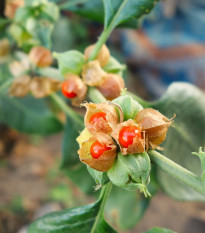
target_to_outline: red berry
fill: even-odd
[[[61,89],[64,96],[68,98],[74,98],[78,95],[74,92],[73,91],[73,86],[69,80],[70,79],[66,80],[62,83]]]
[[[122,146],[126,148],[128,148],[129,145],[132,145],[133,141],[133,139],[137,136],[139,138],[141,138],[141,134],[140,129],[136,126],[127,126],[123,128],[122,128],[119,134],[119,141]]]
[[[102,118],[105,120],[106,120],[106,113],[102,112],[96,112],[96,113],[92,115],[89,121],[89,122],[93,124],[93,123],[97,123],[101,117]]]
[[[91,145],[90,150],[91,155],[94,159],[98,159],[105,151],[112,149],[111,148],[106,146],[107,145],[103,145],[98,141],[96,141]]]

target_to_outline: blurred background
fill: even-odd
[[[205,24],[205,4],[203,0],[166,0],[165,2],[157,4],[154,10],[140,22],[137,29],[115,29],[107,43],[112,55],[127,66],[124,76],[128,90],[147,100],[154,100],[160,97],[171,83],[178,81],[188,82],[197,85],[201,90],[205,90],[205,34],[204,30]],[[0,233],[26,233],[26,227],[33,219],[52,211],[78,206],[95,200],[96,193],[89,195],[83,192],[69,179],[60,170],[62,133],[46,137],[22,134],[12,129],[0,122]],[[119,229],[119,232],[139,233],[155,226],[168,228],[181,233],[205,233],[205,203],[192,203],[175,201],[161,192],[152,198],[150,205],[141,221],[134,229],[124,231]],[[95,42],[103,28],[101,24],[79,16],[69,11],[62,11],[61,16],[56,23],[52,37],[52,50],[59,52],[75,49],[83,52],[86,46]],[[5,7],[1,1],[1,15],[4,11],[4,16],[11,17],[16,10],[15,6],[24,2],[19,0],[7,0]],[[113,208],[112,217],[114,218],[117,213]],[[8,7],[12,2],[13,8]]]

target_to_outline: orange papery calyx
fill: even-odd
[[[150,149],[149,148],[153,149],[157,148],[158,149],[162,149],[162,148],[158,146],[165,140],[168,129],[171,125],[173,123],[172,119],[169,119],[162,114],[158,111],[154,109],[149,108],[147,109],[142,110],[135,116],[135,121],[141,128],[145,133],[146,143],[146,150]]]

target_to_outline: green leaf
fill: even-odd
[[[132,154],[122,155],[120,152],[114,162],[113,167],[109,170],[108,170],[107,174],[111,182],[115,185],[132,191],[133,190],[139,189],[146,196],[150,195],[148,190],[147,189],[146,185],[149,183],[150,177],[151,166],[150,161],[148,154],[146,152],[139,154]]]
[[[126,66],[119,63],[115,58],[112,57],[111,56],[107,65],[103,67],[104,70],[109,73],[119,73],[126,69]]]
[[[63,127],[59,120],[53,115],[46,104],[45,100],[41,99],[36,99],[31,96],[28,96],[24,98],[15,98],[5,95],[0,95],[0,120],[7,124],[11,127],[16,129],[21,132],[28,133],[32,133],[46,135],[56,133],[62,130]]]
[[[91,168],[92,167],[87,166],[87,169],[90,174],[95,181],[97,185],[97,188],[102,186],[109,182],[109,179],[106,172],[101,172]]]
[[[64,134],[62,146],[62,157],[61,168],[64,169],[68,169],[73,166],[79,163],[79,157],[77,153],[79,146],[76,140],[76,139],[79,135],[79,132],[82,131],[83,127],[83,126],[76,123],[72,118],[68,117],[67,117],[66,121]],[[83,124],[83,118],[79,115],[76,112],[76,117],[78,117],[81,119]]]
[[[108,0],[103,0],[104,4],[105,14],[104,25],[105,29],[109,27],[111,30],[113,29],[120,24],[132,18],[133,17],[139,18],[143,15],[149,13],[154,6],[156,2],[156,0],[145,0],[141,1],[129,0],[114,0],[116,1]]]
[[[191,153],[197,151],[199,147],[204,145],[205,139],[205,96],[199,89],[192,85],[184,83],[173,83],[168,89],[168,90],[160,100],[152,104],[152,107],[158,110],[166,116],[171,118],[175,112],[176,116],[174,120],[174,127],[171,127],[168,131],[167,137],[165,141],[161,146],[165,148],[162,154],[177,163],[200,176],[201,172],[201,167],[199,158]],[[166,174],[160,170],[157,171],[157,176],[160,183],[165,192],[175,199],[190,201],[205,201],[205,197],[186,185],[179,182]]]
[[[124,189],[114,186],[111,191],[110,195],[106,204],[106,212],[108,219],[111,219],[111,223],[118,226],[121,229],[128,229],[134,227],[137,223],[142,217],[149,204],[150,200],[139,193],[135,191],[128,191]],[[112,218],[114,214],[115,218]]]
[[[90,0],[71,0],[60,6],[62,10],[68,10],[73,12],[79,15],[98,22],[101,23],[105,22],[104,21],[104,12],[102,9],[104,8],[102,0],[94,0],[96,1]],[[137,20],[138,19],[133,18],[124,23],[122,26],[127,27],[131,27],[136,28],[138,23]]]
[[[58,60],[58,64],[61,74],[63,75],[71,73],[78,74],[78,75],[81,73],[82,67],[85,63],[84,55],[81,53],[77,51],[72,50],[67,52],[61,53],[54,53],[53,56]]]
[[[75,233],[79,232],[84,233],[116,233],[116,231],[110,226],[108,224],[104,219],[102,212],[104,208],[104,204],[107,197],[107,193],[105,192],[98,201],[92,204],[87,205],[75,208],[68,209],[48,214],[41,218],[36,220],[35,222],[31,224],[28,230],[28,233],[43,233],[47,232],[52,233]]]
[[[154,228],[152,228],[152,229],[145,232],[143,233],[177,233],[173,231],[168,229],[156,227]]]
[[[128,95],[124,95],[117,98],[112,101],[114,103],[119,104],[122,109],[124,116],[124,121],[128,120],[129,119],[134,119],[136,115],[139,111],[143,109],[143,107],[136,101],[130,96]]]

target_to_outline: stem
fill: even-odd
[[[205,189],[201,180],[197,175],[179,165],[174,162],[166,157],[157,152],[153,150],[150,150],[148,153],[150,157],[152,162],[156,164],[159,168],[173,177],[178,180],[187,185],[188,185],[200,193],[204,195],[205,193]]]
[[[78,124],[82,127],[84,127],[84,124],[82,120],[79,115],[72,110],[63,100],[60,96],[55,93],[52,93],[50,96],[61,108],[66,115],[70,117]]]
[[[48,67],[46,68],[42,68],[37,70],[37,72],[41,75],[53,78],[60,81],[64,81],[64,79],[60,73],[58,69],[52,67]]]
[[[104,96],[95,88],[93,87],[89,87],[88,91],[88,95],[92,102],[93,101],[95,103],[99,103],[106,102],[106,100]]]
[[[0,93],[4,93],[2,92],[4,91],[12,84],[13,80],[14,79],[10,79],[8,80],[0,86]]]
[[[91,230],[90,233],[94,233],[98,224],[98,223],[100,219],[103,214],[106,202],[109,196],[110,192],[112,188],[112,183],[110,182],[104,186],[103,187],[100,194],[100,199],[102,200],[101,203],[99,211],[96,217],[95,221]]]

